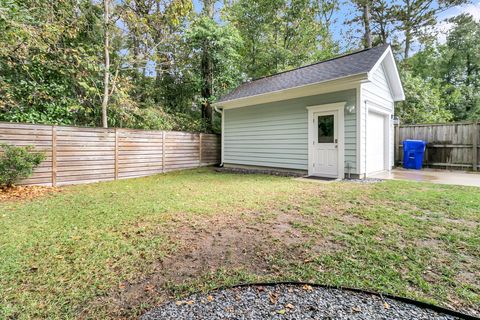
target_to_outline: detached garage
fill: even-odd
[[[353,53],[245,83],[220,99],[214,106],[222,112],[222,162],[225,167],[284,170],[321,177],[340,178],[348,177],[357,178],[367,177],[371,174],[391,169],[393,162],[393,126],[394,102],[404,100],[403,90],[390,46],[385,45]]]

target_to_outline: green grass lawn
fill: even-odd
[[[0,203],[0,318],[95,318],[100,319],[138,316],[148,308],[168,299],[177,299],[188,293],[220,286],[252,281],[297,280],[367,289],[416,299],[479,315],[480,308],[480,189],[476,188],[393,181],[370,184],[339,182],[325,184],[272,176],[217,173],[209,169],[197,169],[143,178],[67,187],[62,192],[24,202]]]

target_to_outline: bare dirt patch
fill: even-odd
[[[139,314],[139,306],[153,306],[172,298],[172,293],[168,287],[188,283],[208,274],[220,270],[248,270],[248,273],[260,276],[277,274],[280,270],[270,261],[273,254],[288,252],[288,256],[306,260],[306,252],[301,248],[301,244],[310,239],[291,224],[295,221],[307,222],[306,218],[292,213],[281,212],[270,219],[260,223],[253,218],[241,219],[224,215],[212,218],[192,220],[177,218],[175,222],[176,227],[171,226],[172,233],[169,237],[178,245],[178,249],[169,256],[155,264],[152,272],[144,277],[133,282],[126,282],[122,284],[108,295],[97,300],[94,304],[107,305],[112,317],[118,318],[131,317]],[[328,241],[318,241],[318,247],[324,247],[320,250],[324,252],[335,247],[325,245]]]
[[[39,186],[13,186],[15,187],[4,188],[0,188],[0,201],[18,201],[29,200],[40,197],[50,194],[55,193],[60,191],[60,189],[55,187]]]

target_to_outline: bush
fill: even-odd
[[[0,156],[0,186],[10,187],[20,180],[28,177],[32,174],[34,169],[45,159],[45,155],[43,153],[33,152],[33,146],[18,147],[5,144],[0,144],[0,148],[3,152]]]

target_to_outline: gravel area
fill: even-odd
[[[430,319],[446,320],[458,318],[387,298],[383,299],[379,296],[345,290],[296,285],[278,285],[274,286],[249,286],[215,291],[208,294],[195,294],[183,300],[170,302],[155,308],[141,317],[142,320],[176,319],[327,319]]]

